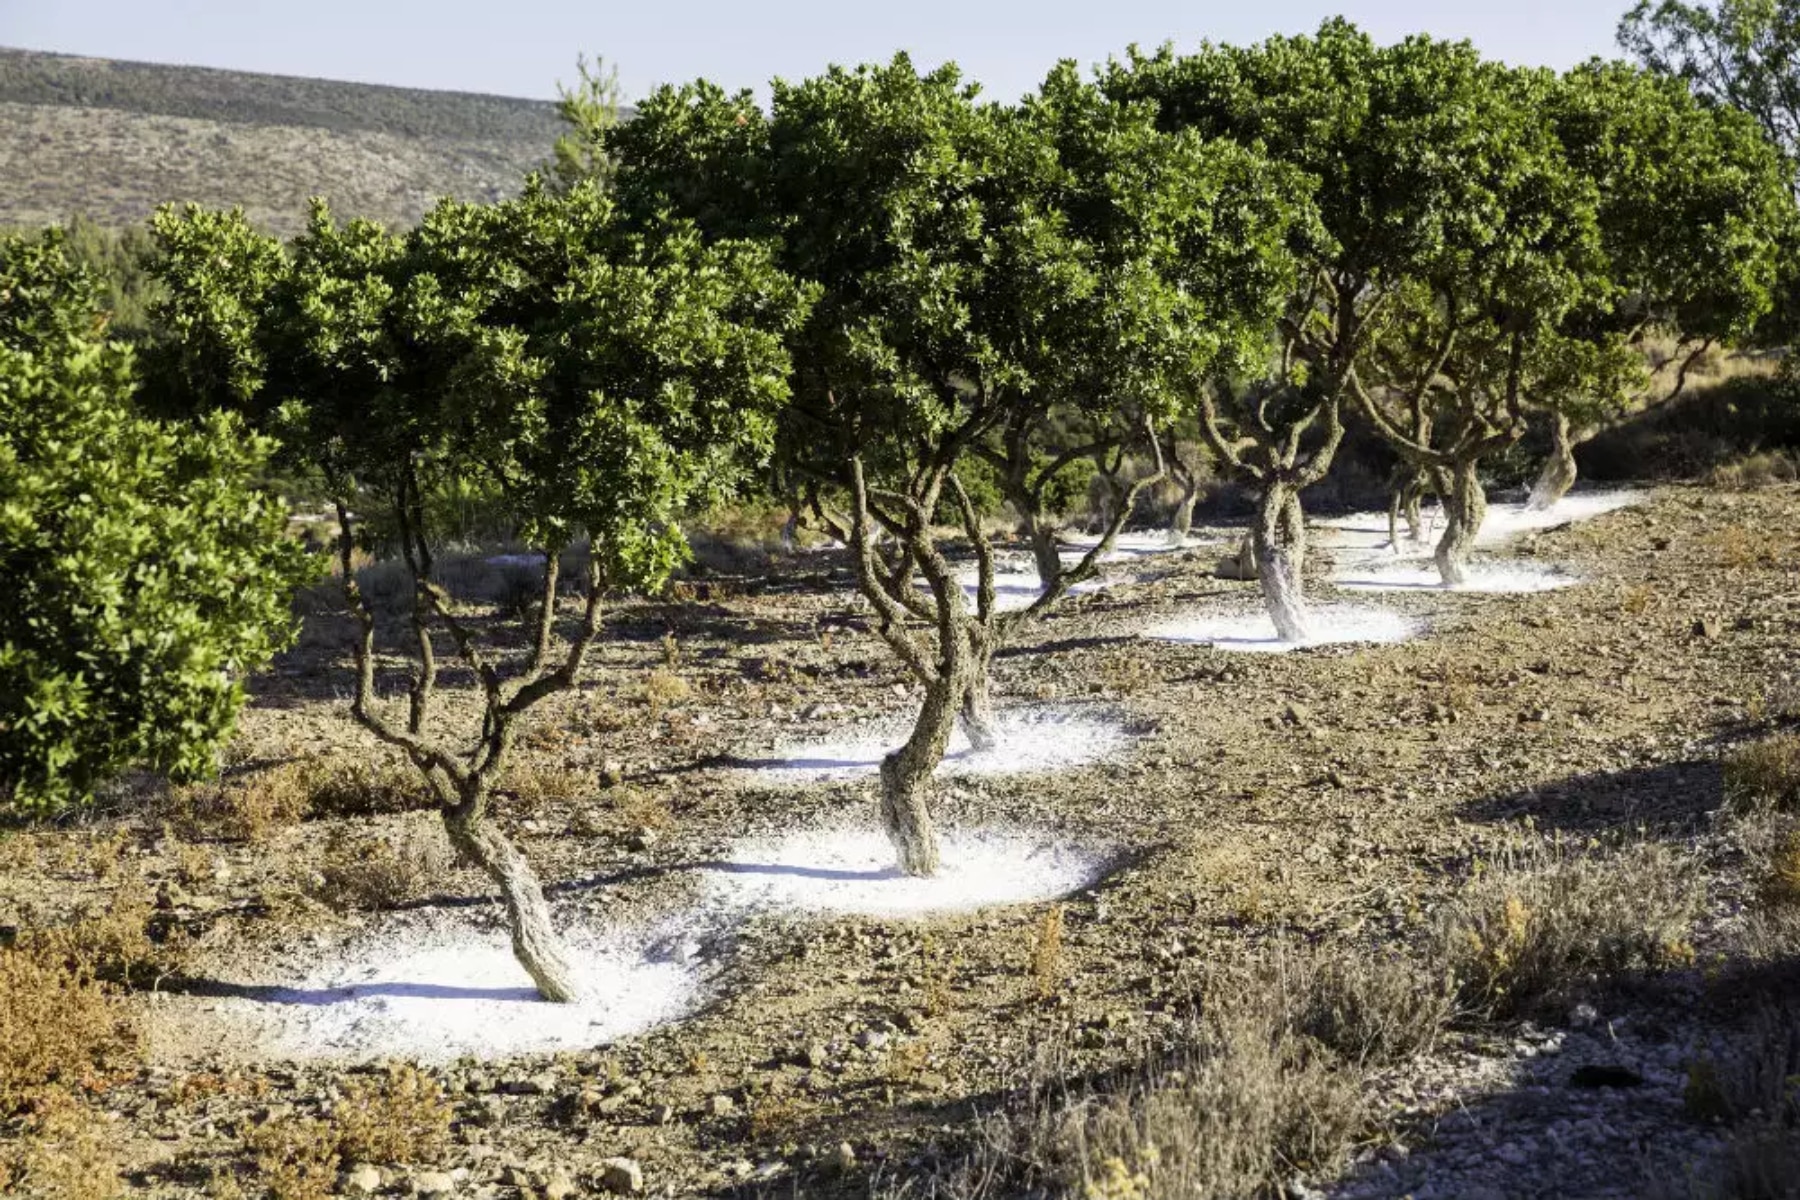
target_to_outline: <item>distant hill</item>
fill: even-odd
[[[191,200],[214,206],[239,205],[264,228],[286,235],[301,227],[309,195],[324,194],[340,214],[372,217],[391,224],[412,224],[441,195],[488,201],[515,193],[527,171],[545,162],[562,127],[552,102],[69,56],[0,48],[0,227],[42,225],[80,213],[108,226],[137,223],[165,200]]]

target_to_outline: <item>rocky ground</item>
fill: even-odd
[[[714,929],[682,951],[704,986],[692,1016],[606,1047],[443,1068],[457,1108],[452,1148],[431,1170],[367,1172],[344,1186],[501,1199],[634,1186],[662,1195],[868,1195],[873,1181],[901,1179],[1014,1091],[1047,1045],[1063,1047],[1065,1071],[1092,1078],[1133,1062],[1179,1018],[1198,972],[1278,939],[1375,947],[1410,939],[1482,863],[1527,837],[1609,838],[1623,831],[1702,856],[1711,877],[1709,934],[1727,937],[1744,899],[1720,825],[1720,748],[1766,727],[1795,678],[1798,490],[1734,495],[1670,486],[1637,507],[1523,537],[1501,553],[1576,570],[1581,586],[1531,596],[1396,592],[1378,602],[1427,622],[1428,635],[1403,644],[1256,655],[1145,640],[1139,630],[1194,608],[1254,606],[1254,585],[1214,579],[1218,550],[1197,549],[1121,564],[1117,585],[1070,599],[997,662],[998,702],[1116,715],[1136,739],[1114,759],[1055,772],[961,777],[942,787],[939,810],[949,826],[1020,826],[1113,854],[1111,874],[1063,906],[1060,951],[1045,965],[1042,903],[925,920],[763,913]],[[516,787],[504,820],[552,887],[563,920],[650,921],[693,905],[704,865],[746,835],[876,818],[872,780],[799,785],[745,768],[781,746],[908,710],[913,693],[870,630],[842,561],[817,552],[760,575],[701,579],[688,602],[624,604],[613,612],[589,682],[529,739],[536,776]],[[342,1085],[346,1063],[267,1060],[252,1037],[231,1035],[229,982],[270,981],[387,921],[498,918],[477,875],[449,868],[395,915],[336,911],[311,899],[334,827],[430,838],[428,814],[315,819],[246,843],[183,836],[153,800],[119,804],[86,827],[15,837],[0,885],[0,925],[50,920],[115,888],[120,873],[89,861],[107,845],[199,936],[197,964],[169,988],[134,998],[150,1031],[150,1065],[106,1097],[128,1132],[134,1194],[202,1196],[240,1155],[240,1130],[272,1112],[313,1111]],[[1547,1022],[1453,1033],[1429,1056],[1383,1073],[1367,1144],[1346,1179],[1295,1179],[1291,1193],[1378,1196],[1634,1196],[1701,1163],[1721,1138],[1683,1106],[1688,1071],[1716,1002],[1699,968],[1648,993],[1612,995]],[[258,691],[239,738],[240,774],[316,757],[380,758],[344,715],[348,625],[324,612]],[[1308,566],[1323,597],[1332,563],[1322,547]]]

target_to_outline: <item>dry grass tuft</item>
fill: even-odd
[[[135,1060],[139,1046],[136,1032],[115,996],[88,971],[72,968],[58,956],[33,949],[0,949],[0,1116],[23,1110],[50,1084],[68,1088],[96,1086],[108,1071]]]
[[[1748,454],[1713,467],[1704,479],[1709,488],[1726,491],[1752,491],[1800,481],[1800,462],[1790,455],[1777,451],[1761,451]]]
[[[1772,534],[1761,530],[1753,531],[1741,525],[1730,525],[1719,531],[1714,540],[1718,549],[1720,565],[1729,569],[1741,569],[1778,566],[1780,561],[1781,542]]]
[[[36,1094],[29,1113],[19,1123],[18,1137],[8,1146],[0,1146],[0,1187],[5,1195],[23,1200],[112,1200],[124,1191],[116,1122],[63,1088],[49,1088]]]
[[[1784,733],[1737,747],[1723,759],[1723,785],[1727,801],[1738,808],[1751,811],[1792,810],[1800,807],[1800,735]]]
[[[692,690],[683,678],[670,669],[660,667],[651,670],[645,678],[642,691],[643,699],[653,718],[660,715],[664,710],[683,704],[692,697]]]
[[[1322,951],[1278,961],[1265,990],[1287,1005],[1293,1025],[1349,1062],[1369,1066],[1388,1065],[1430,1050],[1455,1015],[1456,999],[1453,980],[1412,960],[1349,951]]]
[[[341,1159],[337,1147],[338,1138],[332,1126],[324,1120],[292,1116],[276,1117],[252,1130],[243,1138],[259,1178],[267,1187],[272,1200],[330,1200],[335,1194],[336,1177]]]
[[[1693,961],[1688,937],[1704,901],[1704,888],[1692,864],[1660,846],[1640,845],[1608,857],[1569,853],[1554,843],[1538,847],[1498,867],[1481,871],[1440,916],[1433,956],[1455,980],[1463,1006],[1490,1018],[1521,1015],[1631,971],[1660,969]]]
[[[124,877],[104,906],[84,908],[70,923],[31,929],[20,937],[20,947],[79,976],[132,986],[151,986],[165,978],[182,973],[189,965],[193,951],[192,939],[180,928],[166,923],[158,908],[156,897],[140,876]]]
[[[580,800],[597,792],[596,781],[591,773],[562,764],[526,759],[515,763],[506,773],[500,789],[511,793],[519,803],[528,808],[535,808],[548,803]]]
[[[389,835],[360,834],[344,829],[334,829],[327,838],[320,867],[310,889],[318,900],[338,910],[387,910],[421,898],[451,869],[452,857],[447,841],[433,822],[408,826]]]
[[[351,1079],[343,1089],[343,1098],[334,1106],[332,1122],[338,1138],[337,1150],[343,1161],[406,1164],[437,1161],[448,1148],[452,1113],[441,1084],[430,1075],[409,1064],[395,1064],[379,1077]]]
[[[1037,999],[1047,1000],[1056,995],[1063,985],[1065,973],[1064,952],[1065,906],[1058,904],[1048,909],[1037,924],[1033,943],[1030,967]]]
[[[1275,1195],[1297,1175],[1326,1177],[1340,1169],[1365,1122],[1361,1070],[1312,1037],[1293,1019],[1298,1007],[1270,1003],[1269,978],[1258,971],[1215,978],[1197,1019],[1178,1032],[1175,1049],[1155,1051],[1118,1090],[1068,1092],[1063,1063],[1044,1062],[1018,1108],[983,1121],[966,1153],[924,1178],[916,1176],[876,1194],[891,1197],[927,1195],[967,1200],[992,1200],[1020,1195],[1056,1195],[1098,1200],[1174,1200],[1187,1197]]]

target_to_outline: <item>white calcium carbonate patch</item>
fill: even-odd
[[[1129,561],[1146,557],[1218,545],[1219,540],[1191,535],[1179,540],[1173,539],[1168,532],[1144,532],[1120,533],[1109,552],[1100,558],[1103,563]],[[1098,536],[1077,536],[1064,537],[1062,556],[1067,562],[1076,562],[1101,540]]]
[[[1396,548],[1390,541],[1388,519],[1386,512],[1365,512],[1319,521],[1318,542],[1338,552],[1341,559],[1370,562],[1383,557],[1402,560],[1430,556],[1443,530],[1444,517],[1434,500],[1423,507],[1424,538],[1414,541],[1401,523],[1401,544]],[[1520,535],[1589,519],[1645,501],[1648,493],[1632,490],[1597,490],[1572,493],[1544,511],[1528,511],[1523,503],[1491,504],[1487,511],[1475,544],[1490,547],[1501,545]]]
[[[1596,490],[1571,493],[1546,510],[1529,512],[1523,504],[1490,505],[1477,540],[1477,545],[1496,545],[1522,534],[1589,519],[1643,502],[1648,493],[1631,490]]]
[[[746,840],[733,847],[721,862],[709,866],[706,887],[709,898],[720,905],[748,909],[780,908],[877,916],[901,916],[966,911],[995,905],[1027,903],[1061,897],[1097,882],[1106,868],[1109,854],[1043,833],[992,830],[940,831],[940,871],[930,879],[906,876],[895,865],[895,850],[884,832],[878,829],[802,830],[772,838]]]
[[[994,575],[996,611],[1021,611],[1039,598],[1045,588],[1034,566],[997,566]],[[968,566],[958,571],[957,579],[972,610],[977,603],[979,583],[979,569],[975,566]],[[1089,594],[1114,585],[1119,580],[1093,579],[1068,588],[1067,595]],[[921,578],[918,583],[921,588],[928,587]]]
[[[1447,587],[1435,565],[1429,562],[1359,563],[1340,571],[1332,580],[1337,587],[1352,591],[1413,591],[1426,590],[1500,594],[1545,592],[1568,587],[1580,582],[1580,577],[1558,566],[1509,560],[1472,560],[1465,569],[1466,581],[1454,587]]]
[[[1302,642],[1281,641],[1266,609],[1250,613],[1198,613],[1171,619],[1144,629],[1142,636],[1161,641],[1209,645],[1219,650],[1239,652],[1283,653],[1318,646],[1359,643],[1397,643],[1416,637],[1423,631],[1422,623],[1406,616],[1383,609],[1346,605],[1320,605],[1309,608],[1310,637]]]
[[[273,1057],[366,1060],[394,1057],[441,1063],[465,1055],[494,1060],[528,1053],[591,1048],[685,1017],[698,1003],[699,981],[695,969],[673,957],[657,960],[651,938],[579,928],[564,931],[585,997],[575,1004],[546,1003],[514,957],[504,930],[476,928],[466,913],[441,914],[424,926],[390,917],[341,952],[325,953],[313,972],[293,983],[242,989],[244,995],[222,1002],[220,1012],[251,1027],[262,1051]]]
[[[996,746],[984,751],[973,750],[959,724],[937,773],[941,776],[1009,774],[1063,769],[1095,762],[1123,752],[1133,738],[1114,717],[1093,713],[1071,713],[1041,707],[1002,711],[995,717]],[[910,733],[910,724],[896,719],[847,728],[828,738],[780,747],[769,761],[755,764],[760,773],[790,782],[826,781],[858,777],[876,773],[885,754],[903,744]]]

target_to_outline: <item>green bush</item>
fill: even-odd
[[[102,338],[90,286],[68,272],[58,239],[0,239],[0,295],[42,298],[47,314],[0,331],[0,641],[0,804],[38,811],[81,801],[107,776],[135,763],[187,778],[207,772],[241,702],[243,676],[269,659],[293,633],[288,600],[309,570],[304,554],[281,536],[286,518],[277,501],[254,487],[271,447],[225,415],[194,426],[159,423],[132,409],[133,357],[128,347]]]

